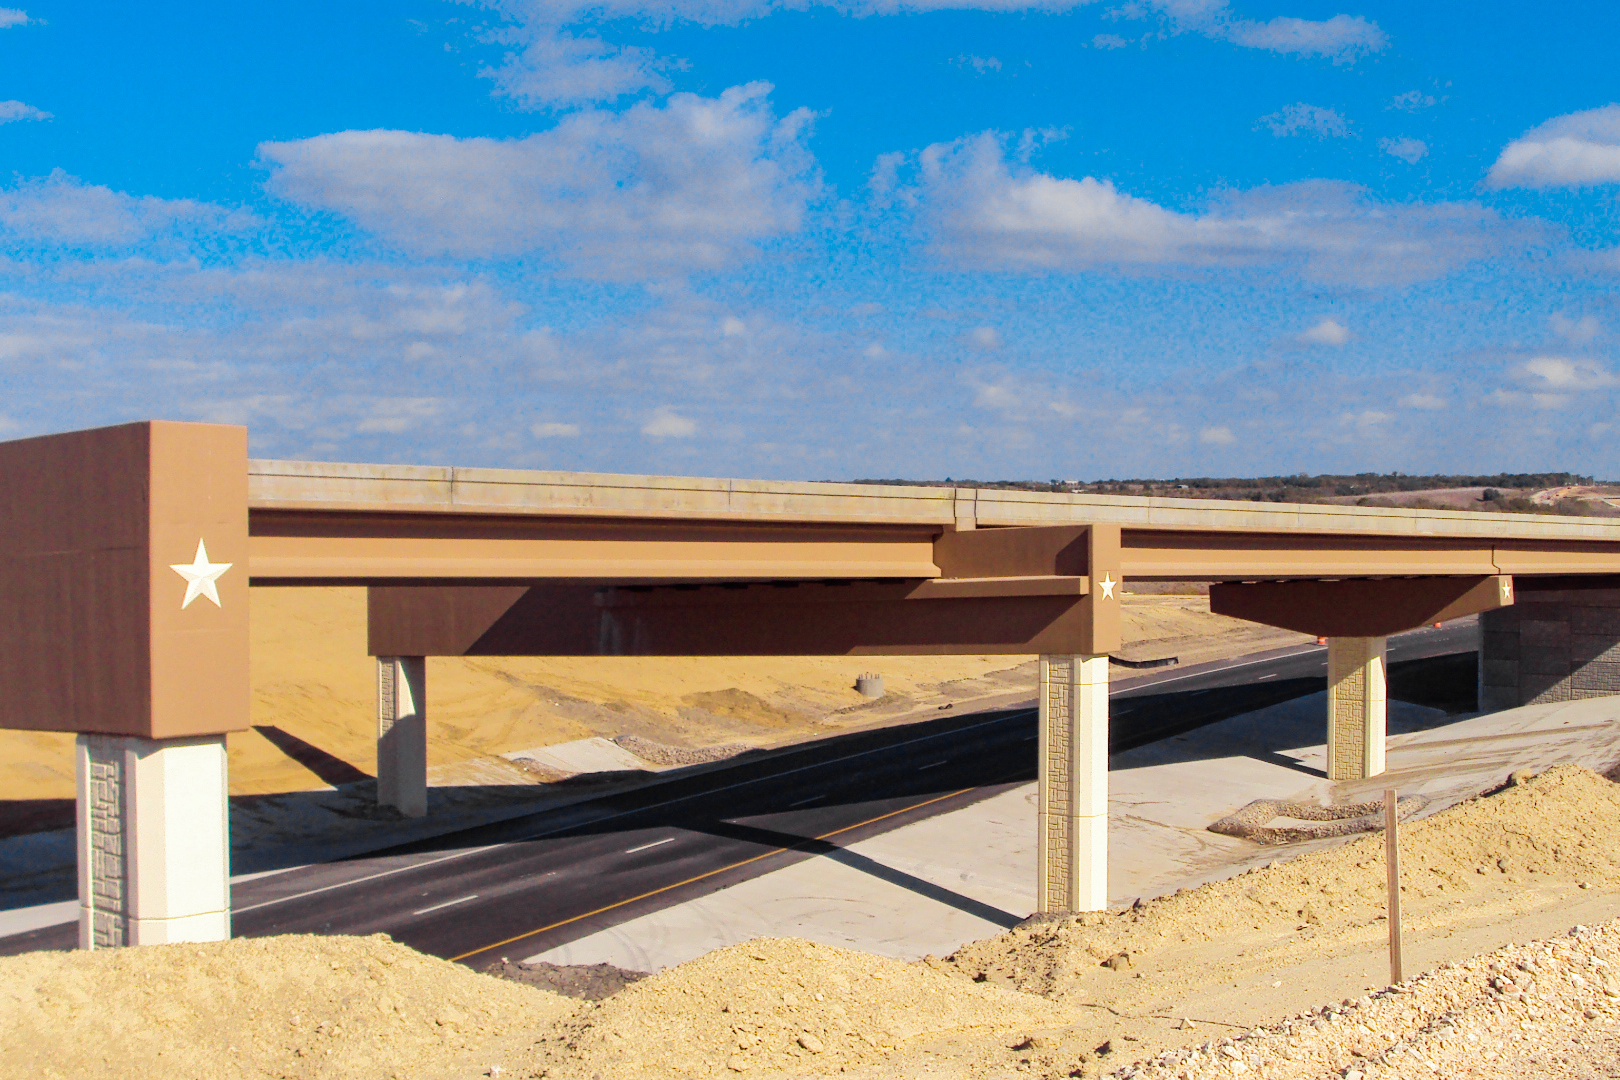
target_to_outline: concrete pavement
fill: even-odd
[[[1110,900],[1117,905],[1239,873],[1246,868],[1344,841],[1338,839],[1269,848],[1207,831],[1208,825],[1256,798],[1337,803],[1375,800],[1388,785],[1429,798],[1428,815],[1500,782],[1513,770],[1573,762],[1602,770],[1620,760],[1620,697],[1512,709],[1464,719],[1396,701],[1389,704],[1388,773],[1370,780],[1332,784],[1323,777],[1325,694],[1317,693],[1115,755],[1110,760]],[[1035,785],[1025,784],[963,809],[925,820],[626,922],[527,958],[567,964],[607,962],[636,970],[655,970],[755,936],[790,935],[906,959],[949,952],[965,942],[991,935],[1035,910]],[[909,878],[936,886],[931,896],[921,895]]]

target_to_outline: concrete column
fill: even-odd
[[[229,860],[226,745],[224,735],[154,740],[132,737],[80,734],[76,750],[80,948],[92,949],[130,945],[223,940],[230,937]]]
[[[1041,656],[1039,698],[1039,800],[1038,905],[1041,912],[1102,910],[1107,908],[1107,804],[1109,660],[1107,656]]]
[[[1328,720],[1327,747],[1328,777],[1332,780],[1362,779],[1384,773],[1387,706],[1385,671],[1386,637],[1335,637],[1328,640]]]
[[[423,817],[427,810],[425,703],[425,657],[377,657],[377,733],[377,796],[379,805],[394,807],[407,817]]]

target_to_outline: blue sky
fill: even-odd
[[[1351,0],[793,0],[601,0],[239,5],[73,1],[0,11],[0,438],[152,417],[246,423],[257,456],[818,479],[861,476],[1074,478],[1349,471],[1574,470],[1618,478],[1620,362],[1620,6],[1607,3],[1356,3]]]

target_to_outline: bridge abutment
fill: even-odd
[[[1041,912],[1102,910],[1107,908],[1108,718],[1109,660],[1107,655],[1043,655],[1040,660],[1038,801],[1040,843],[1038,857],[1038,908]]]
[[[1480,679],[1479,710],[1486,712],[1516,707],[1620,694],[1620,587],[1573,587],[1566,581],[1548,581],[1549,588],[1523,581],[1515,605],[1481,614]]]
[[[407,817],[421,817],[427,814],[425,684],[425,658],[419,656],[377,657],[377,800],[379,805],[394,807]]]

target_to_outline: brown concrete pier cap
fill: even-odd
[[[248,727],[247,435],[244,427],[145,421],[100,429],[0,443],[0,708],[4,727],[164,738],[223,733]],[[219,603],[173,568],[180,565],[208,580]]]

